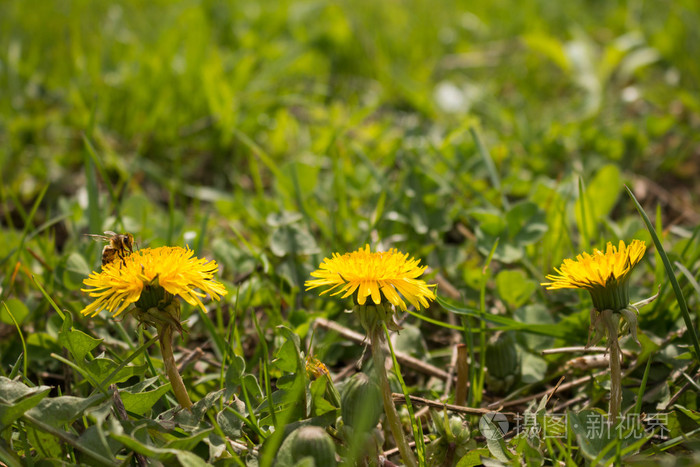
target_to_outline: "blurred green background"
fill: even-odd
[[[452,162],[462,176],[460,203],[489,194],[484,170],[465,127],[479,123],[504,183],[504,195],[525,196],[538,175],[557,180],[573,171],[588,177],[604,163],[613,162],[625,172],[651,178],[669,190],[692,187],[698,164],[699,8],[697,1],[615,2],[591,1],[552,2],[362,1],[181,1],[45,1],[39,2],[7,1],[0,3],[0,147],[4,201],[14,193],[23,204],[31,203],[41,186],[50,182],[50,199],[73,198],[84,181],[85,135],[91,140],[107,180],[119,194],[143,193],[165,204],[171,195],[183,207],[195,200],[239,201],[246,195],[286,194],[290,162],[298,165],[310,211],[338,202],[338,189],[364,188],[375,169],[388,177],[422,163],[435,170]],[[332,184],[329,175],[339,165],[348,180]],[[300,201],[287,195],[276,200],[288,207]]]

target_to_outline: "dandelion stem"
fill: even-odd
[[[618,339],[618,331],[620,315],[609,310],[604,310],[602,313],[607,332],[608,347],[610,352],[609,359],[609,363],[611,383],[610,392],[609,415],[611,425],[616,425],[620,411],[622,400],[622,384],[621,361],[621,352]]]
[[[177,401],[184,409],[190,409],[193,405],[190,399],[183,381],[178,371],[173,352],[172,344],[173,336],[173,326],[169,324],[164,324],[160,328],[158,333],[160,337],[159,341],[163,360],[167,376],[170,382]]]
[[[400,419],[393,400],[392,393],[388,380],[385,364],[385,354],[381,345],[382,335],[382,326],[374,326],[370,334],[371,346],[373,362],[379,381],[382,394],[386,418],[393,435],[401,456],[406,466],[411,467],[417,467],[417,462],[405,438]]]

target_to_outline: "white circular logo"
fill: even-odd
[[[494,440],[502,438],[508,432],[509,424],[505,415],[497,412],[489,412],[482,416],[479,422],[479,427],[482,434],[486,439]]]

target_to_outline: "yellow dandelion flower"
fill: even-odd
[[[546,278],[552,282],[541,283],[550,290],[568,288],[586,289],[590,292],[596,309],[600,311],[607,309],[614,311],[622,310],[629,305],[628,282],[630,271],[641,261],[646,249],[645,242],[638,240],[633,240],[627,247],[622,240],[616,248],[612,243],[608,242],[605,252],[594,248],[593,254],[583,253],[577,256],[575,260],[565,259],[560,267],[554,269],[558,274],[547,275]]]
[[[194,252],[188,248],[174,247],[160,247],[152,249],[147,248],[137,251],[120,261],[114,261],[103,266],[101,272],[92,272],[84,282],[86,288],[80,289],[96,300],[81,311],[83,315],[97,316],[104,309],[117,316],[133,303],[144,311],[153,306],[158,306],[158,299],[162,300],[165,294],[182,297],[189,304],[200,307],[205,311],[201,298],[208,294],[215,300],[228,293],[222,284],[213,279],[214,275],[218,270],[217,262],[194,257]]]
[[[321,295],[333,291],[332,295],[343,294],[341,299],[353,295],[356,304],[364,306],[369,296],[375,305],[380,305],[384,299],[405,311],[407,307],[404,298],[417,309],[429,307],[429,300],[435,300],[435,293],[430,289],[435,285],[429,285],[419,278],[427,266],[419,266],[420,260],[416,260],[394,249],[384,252],[370,252],[370,247],[368,245],[351,253],[340,254],[334,253],[331,259],[325,258],[318,270],[310,274],[318,279],[306,281],[306,291],[318,287],[329,287]]]
[[[317,379],[324,375],[330,376],[329,370],[327,368],[320,360],[310,355],[305,358],[305,369],[309,378]]]

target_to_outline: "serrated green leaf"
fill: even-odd
[[[30,387],[18,381],[11,380],[3,376],[0,376],[0,402],[11,404],[20,401],[21,399],[52,389],[48,386],[44,386]]]
[[[285,326],[278,326],[277,329],[287,341],[292,343],[294,347],[295,352],[297,361],[297,366],[294,371],[300,370],[305,368],[305,363],[302,357],[301,352],[301,341],[299,335],[290,329]]]
[[[504,462],[508,462],[512,456],[508,450],[502,436],[486,436],[486,442],[489,452],[498,460]],[[501,433],[501,429],[492,421],[491,417],[483,416],[480,420],[480,425],[482,423],[486,424],[490,433]]]
[[[231,438],[238,438],[241,434],[241,430],[244,424],[242,419],[245,415],[245,405],[241,400],[237,399],[231,403],[229,407],[226,407],[216,415],[216,420],[225,435]],[[231,411],[235,411],[240,416],[237,416]]]
[[[56,427],[71,423],[83,415],[85,410],[105,400],[106,396],[100,392],[95,395],[85,398],[70,396],[62,396],[44,399],[27,413],[29,415],[44,422]]]
[[[284,372],[294,372],[298,367],[298,362],[299,358],[298,349],[292,340],[286,340],[277,350],[275,353],[275,358],[272,362],[273,366]]]
[[[312,415],[319,416],[338,409],[325,399],[326,389],[328,381],[325,377],[315,379],[310,385],[311,401]]]
[[[206,412],[216,404],[225,392],[224,389],[208,393],[205,397],[194,403],[190,410],[183,410],[179,407],[175,407],[159,415],[157,419],[170,421],[175,423],[183,429],[187,431],[192,431],[198,427]]]
[[[96,358],[93,360],[86,363],[83,367],[93,378],[96,381],[102,381],[109,376],[120,365],[108,358]],[[134,376],[143,376],[148,367],[145,363],[142,365],[128,365],[120,369],[110,380],[111,383],[118,383],[123,382]]]
[[[138,415],[142,415],[152,408],[161,397],[170,390],[171,386],[170,383],[168,383],[150,391],[136,392],[121,391],[120,395],[126,410]]]
[[[206,412],[210,409],[217,403],[224,393],[224,390],[219,390],[208,393],[205,397],[194,403],[193,407],[191,408],[191,412],[197,416],[202,418]]]
[[[4,377],[0,377],[0,432],[38,404],[49,394],[51,388],[47,386],[40,386],[31,388],[19,382],[10,380]]]
[[[63,322],[62,327],[59,333],[59,343],[64,347],[69,350],[75,362],[82,367],[86,355],[100,344],[104,340],[94,338],[83,332],[72,327],[72,317],[70,313],[66,313],[66,318]]]

